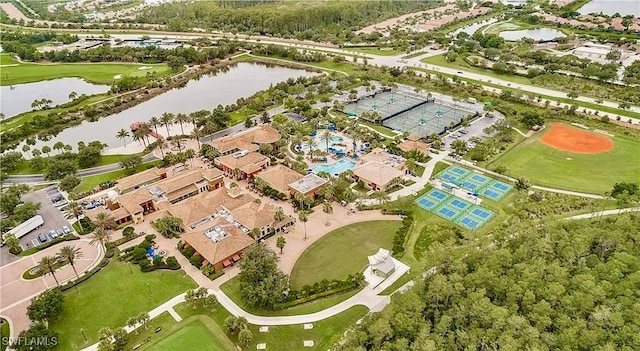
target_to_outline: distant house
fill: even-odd
[[[622,18],[613,18],[612,21],[611,25],[615,31],[623,31],[627,28],[622,24]]]
[[[636,33],[640,33],[640,21],[636,22],[635,22],[628,27],[629,30]]]

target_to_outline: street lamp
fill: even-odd
[[[84,332],[84,329],[82,328],[80,328],[81,333],[85,341],[85,343],[89,341],[88,340]]]

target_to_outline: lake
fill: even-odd
[[[307,77],[317,75],[317,73],[277,66],[269,66],[261,64],[242,62],[231,67],[226,71],[203,76],[199,79],[189,81],[184,87],[171,90],[119,113],[102,118],[95,122],[86,121],[77,126],[68,128],[47,142],[39,141],[32,148],[41,148],[45,145],[52,146],[57,140],[70,145],[75,149],[79,141],[88,141],[99,140],[113,147],[121,146],[122,142],[115,137],[116,133],[123,128],[127,130],[132,123],[140,121],[148,121],[152,116],[160,117],[164,112],[188,114],[192,112],[205,109],[212,110],[218,105],[226,105],[234,103],[241,97],[248,97],[261,90],[267,89],[270,85],[301,76]],[[190,133],[191,129],[185,128],[185,133]],[[16,150],[21,150],[21,143]]]
[[[504,31],[499,33],[499,36],[509,41],[517,41],[523,38],[530,38],[535,41],[542,42],[551,41],[559,37],[566,37],[561,31],[555,29],[549,28],[539,28],[537,29],[531,29],[511,31]]]
[[[459,33],[464,32],[468,34],[470,36],[472,36],[477,30],[486,25],[492,24],[498,21],[498,19],[496,18],[492,18],[479,22],[474,23],[460,28],[450,33],[449,34],[450,37],[454,37],[455,38]]]
[[[52,106],[68,102],[70,93],[75,91],[78,95],[85,94],[90,95],[108,92],[111,86],[107,85],[100,85],[92,84],[78,78],[63,78],[32,83],[20,84],[12,86],[4,86],[0,87],[0,101],[1,111],[7,118],[32,110],[31,104],[37,99],[49,99],[53,101]]]
[[[618,12],[621,16],[630,15],[640,17],[640,0],[592,0],[577,11],[582,14],[598,13],[602,13],[606,15],[613,15]]]

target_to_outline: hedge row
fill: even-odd
[[[307,297],[297,299],[283,303],[274,305],[274,310],[279,310],[293,307],[302,304],[324,297],[340,293],[343,293],[354,289],[358,287],[358,285],[347,285],[333,289],[307,296]]]
[[[395,210],[404,212],[402,213],[395,213],[398,214],[403,215],[402,226],[398,228],[394,236],[392,252],[393,256],[400,257],[404,252],[404,246],[406,237],[409,232],[411,227],[413,223],[413,214],[409,211],[399,210]]]
[[[78,285],[88,279],[95,274],[108,265],[110,260],[115,253],[115,249],[108,249],[105,255],[99,264],[91,270],[86,272],[79,278],[68,282],[61,286],[60,287],[61,291],[66,291]]]
[[[357,273],[353,275],[349,275],[345,280],[333,280],[329,281],[325,279],[312,285],[305,285],[299,290],[293,290],[288,293],[287,300],[291,301],[295,300],[302,299],[329,291],[346,288],[347,289],[358,287],[364,282],[364,275],[361,273]]]
[[[40,251],[50,247],[58,243],[65,241],[70,241],[77,240],[80,238],[72,234],[68,234],[61,237],[56,238],[46,242],[46,243],[40,245],[26,250],[21,252],[20,255],[22,256],[26,256],[34,254]]]

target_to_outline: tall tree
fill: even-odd
[[[286,293],[289,289],[288,277],[284,273],[279,270],[277,265],[278,259],[277,255],[263,242],[256,242],[249,247],[245,251],[239,265],[240,271],[238,278],[240,282],[240,287],[241,295],[245,302],[251,306],[267,308],[272,308],[275,304],[283,301]]]
[[[106,252],[106,246],[110,241],[110,236],[111,234],[107,231],[100,227],[96,228],[91,238],[90,244],[93,245],[99,244]]]
[[[115,220],[112,215],[106,212],[100,212],[96,214],[94,222],[95,226],[99,227],[106,230],[107,229],[115,229],[117,225]]]
[[[328,226],[330,225],[329,216],[329,215],[333,213],[333,208],[331,203],[327,201],[323,203],[323,212],[327,214],[327,220],[326,225]]]
[[[280,249],[280,253],[281,255],[283,254],[283,250],[286,245],[286,238],[282,235],[278,237],[276,241],[276,247]]]
[[[308,217],[309,213],[308,211],[304,209],[300,209],[298,212],[298,219],[303,223],[304,227],[304,239],[307,240],[307,236],[306,223],[308,221]]]
[[[59,257],[65,261],[70,264],[77,278],[79,278],[79,276],[76,269],[75,264],[76,259],[82,257],[82,252],[80,248],[74,247],[70,245],[66,245],[61,248],[59,253]]]
[[[124,129],[121,129],[117,132],[116,137],[116,138],[121,139],[123,142],[123,146],[126,146],[126,138],[130,136],[130,132]]]
[[[173,123],[174,119],[174,114],[165,112],[166,113],[163,113],[160,119],[161,123],[165,126],[167,133],[167,137],[171,137],[170,133],[169,128]]]
[[[283,211],[282,207],[278,206],[276,209],[276,211],[274,213],[274,221],[277,223],[282,221],[285,217],[284,211]]]
[[[55,281],[57,286],[59,286],[59,282],[55,274],[56,265],[57,263],[57,259],[56,257],[48,256],[43,256],[40,260],[38,264],[39,269],[46,274],[51,274]]]
[[[180,125],[181,131],[181,135],[184,135],[183,123],[189,123],[191,120],[191,118],[187,115],[183,113],[177,113],[175,117],[175,121]]]

